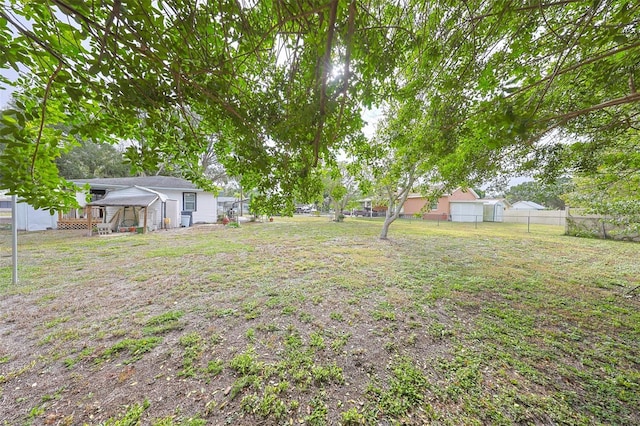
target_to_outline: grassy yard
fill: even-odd
[[[464,424],[640,424],[640,244],[563,237],[561,228],[510,224],[470,224],[403,222],[392,224],[389,241],[377,240],[381,221],[354,218],[338,225],[325,218],[278,218],[272,223],[246,224],[237,229],[210,226],[141,235],[87,237],[75,232],[52,231],[19,235],[20,284],[11,285],[10,233],[0,232],[0,424],[204,425],[305,424],[309,425]]]

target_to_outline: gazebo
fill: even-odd
[[[167,195],[143,187],[136,186],[113,191],[106,194],[104,198],[88,203],[87,208],[97,207],[103,210],[99,216],[102,218],[102,222],[109,225],[102,229],[125,231],[140,231],[145,234],[151,225],[155,228],[158,223],[163,224],[165,211],[164,205],[167,200]],[[92,214],[87,214],[87,225],[90,232],[93,226],[92,221]]]

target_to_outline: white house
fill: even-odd
[[[545,207],[541,205],[531,201],[519,201],[514,203],[511,207],[512,209],[519,210],[545,210]]]
[[[103,198],[86,204],[93,209],[99,209],[98,214],[91,212],[93,216],[111,230],[134,229],[148,230],[152,231],[162,228],[169,227],[173,224],[179,224],[177,202],[168,198],[165,194],[142,187],[136,186],[109,191]]]
[[[182,214],[191,216],[191,224],[200,223],[215,223],[217,219],[217,197],[212,193],[206,192],[185,179],[163,176],[150,176],[146,177],[103,178],[80,180],[73,180],[77,185],[89,184],[92,202],[97,201],[105,197],[108,192],[120,189],[135,187],[140,187],[163,194],[169,200],[175,200],[176,211],[175,215],[171,207],[173,203],[166,204],[169,209],[163,217],[172,218],[170,226],[175,227],[182,225]]]
[[[126,217],[125,221],[131,221],[130,215],[147,213],[147,229],[156,229],[165,226],[176,227],[198,223],[215,223],[217,219],[217,199],[214,194],[198,188],[190,182],[181,178],[162,176],[151,176],[147,177],[103,178],[72,180],[79,186],[89,185],[89,194],[80,192],[75,195],[81,209],[52,216],[48,211],[34,209],[28,204],[19,202],[17,206],[18,229],[32,231],[50,229],[87,229],[86,208],[101,209],[103,216],[92,218],[92,222],[98,221],[113,220],[114,231],[120,225],[114,217],[116,211]],[[144,217],[139,217],[138,226],[143,226]],[[101,202],[109,193],[114,193],[105,201]],[[152,205],[143,203],[153,201]],[[150,199],[157,197],[156,202]],[[87,204],[87,194],[90,199]],[[130,208],[126,209],[127,202]]]

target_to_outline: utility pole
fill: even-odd
[[[12,267],[13,265],[12,274],[12,282],[14,285],[18,283],[18,259],[17,236],[18,236],[17,229],[17,199],[16,195],[12,195],[12,259]]]

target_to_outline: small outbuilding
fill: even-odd
[[[483,221],[488,222],[503,222],[504,218],[504,212],[507,204],[505,200],[493,199],[483,200]]]
[[[451,220],[453,222],[482,222],[484,214],[483,201],[478,199],[476,200],[463,200],[449,201],[450,210]]]
[[[91,215],[95,217],[100,217],[102,222],[108,224],[108,228],[114,231],[135,231],[144,233],[161,228],[164,223],[177,223],[177,201],[168,199],[165,194],[142,187],[135,186],[128,188],[114,190],[107,193],[104,198],[88,203],[89,208],[100,208],[100,213]],[[173,206],[168,208],[168,204]]]

